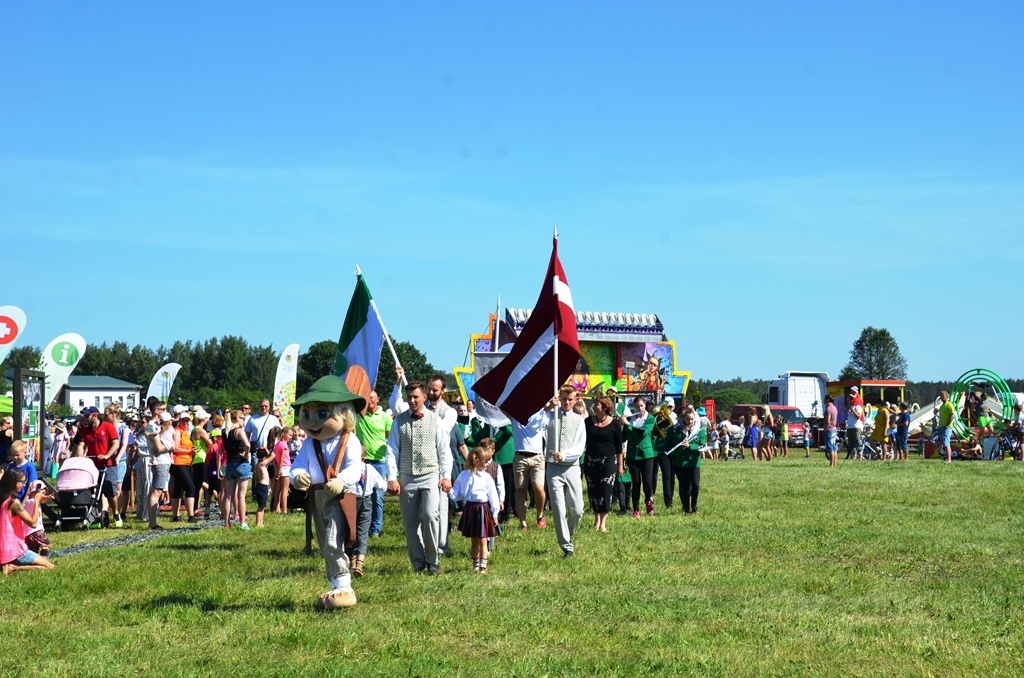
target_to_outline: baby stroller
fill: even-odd
[[[736,460],[745,458],[739,448],[744,441],[744,428],[727,423],[722,428],[726,429],[724,436],[720,435],[720,446],[729,450],[728,454],[725,458],[725,460],[731,459]]]
[[[101,518],[101,490],[106,470],[97,470],[92,460],[84,457],[73,457],[65,461],[58,472],[56,480],[59,515],[54,516],[54,529],[58,531],[65,530],[76,524],[82,529],[86,529]]]

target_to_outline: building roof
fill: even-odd
[[[580,311],[575,313],[578,337],[582,341],[640,342],[665,341],[664,327],[656,314],[642,314]],[[509,308],[506,312],[506,319],[512,321],[517,332],[521,331],[532,313],[532,309],[517,309]]]
[[[93,389],[100,390],[130,390],[141,389],[140,385],[134,384],[114,378],[106,376],[70,376],[67,385],[69,389],[84,390]]]

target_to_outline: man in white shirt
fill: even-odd
[[[849,389],[846,401],[847,423],[846,436],[848,459],[863,459],[863,435],[865,414],[863,401],[859,393],[858,387],[854,386]]]
[[[449,436],[452,429],[457,426],[457,411],[448,405],[443,398],[446,385],[443,376],[435,374],[427,381],[425,408],[433,412],[439,417],[441,425],[445,427]],[[449,513],[450,497],[446,491],[442,491],[439,501],[440,509],[440,533],[439,550],[442,555],[448,555],[449,550],[450,518]],[[396,383],[389,401],[395,417],[408,409],[409,405],[403,400],[401,393],[401,385],[405,370],[399,366],[396,370]]]
[[[545,461],[543,451],[544,427],[547,420],[544,412],[540,411],[531,416],[524,425],[511,417],[515,452],[513,467],[515,490],[515,510],[520,523],[520,529],[524,531],[528,529],[526,518],[526,500],[532,485],[537,516],[536,523],[538,528],[545,528],[544,509],[546,499],[545,488]]]
[[[260,450],[267,451],[267,440],[270,432],[273,428],[282,426],[280,420],[270,412],[270,401],[264,398],[259,405],[259,413],[249,417],[244,429],[250,441],[250,451],[254,463]]]
[[[440,496],[446,497],[451,488],[451,475],[450,428],[445,425],[437,414],[426,407],[426,386],[415,380],[406,387],[406,409],[397,414],[387,440],[388,493],[399,495],[403,523],[409,556],[415,571],[436,575],[440,540]]]
[[[557,539],[565,558],[573,557],[574,552],[572,537],[584,511],[580,464],[579,460],[585,450],[586,442],[585,418],[572,410],[577,396],[574,387],[566,385],[561,387],[557,398],[553,398],[544,409],[545,416],[546,470],[548,494],[550,498]]]

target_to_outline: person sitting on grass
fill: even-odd
[[[967,438],[962,444],[959,451],[959,455],[961,459],[973,460],[980,459],[982,455],[982,448],[977,439],[974,435],[969,434]]]
[[[25,474],[18,469],[14,468],[6,471],[0,479],[0,544],[0,561],[4,575],[17,570],[36,570],[53,569],[55,565],[45,557],[30,550],[23,536],[27,528],[35,528],[39,523],[41,505],[53,497],[47,493],[45,486],[37,488],[33,496],[34,503],[32,514],[28,513],[16,496],[25,488]]]

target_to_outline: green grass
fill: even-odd
[[[1024,465],[1008,463],[844,463],[831,472],[818,456],[764,464],[747,462],[704,465],[700,516],[663,513],[640,520],[612,516],[609,535],[594,534],[589,513],[583,519],[574,560],[562,560],[551,528],[502,536],[487,578],[473,574],[467,540],[453,536],[454,557],[442,561],[440,577],[414,576],[406,556],[395,500],[389,497],[384,539],[372,542],[365,577],[355,583],[359,605],[334,615],[313,612],[313,603],[326,586],[321,559],[302,557],[303,516],[269,516],[267,530],[210,530],[59,559],[55,573],[17,573],[0,581],[3,653],[42,675],[171,675],[220,673],[226,675],[624,675],[664,674],[721,676],[810,675],[1024,675],[1024,591],[1019,504]],[[84,538],[109,538],[113,531],[92,531],[83,535],[50,534],[56,548]]]

